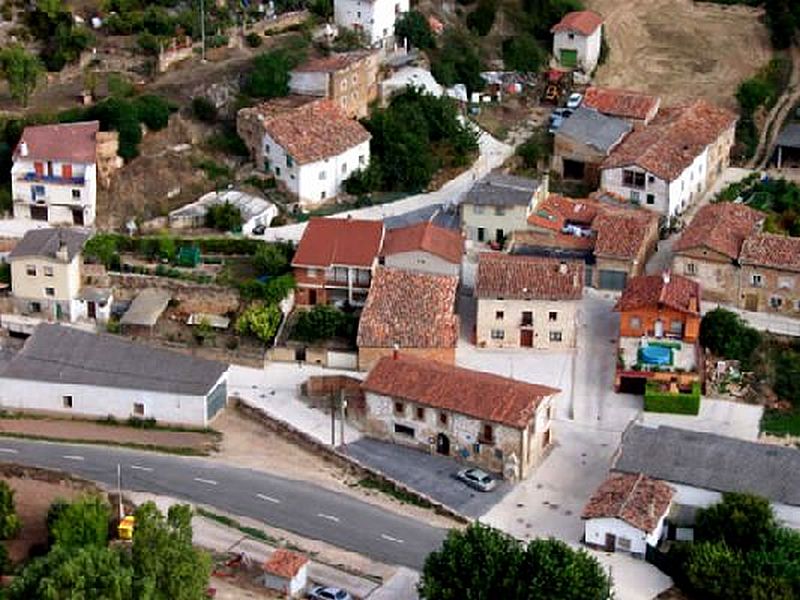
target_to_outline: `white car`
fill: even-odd
[[[572,93],[568,98],[566,103],[566,107],[573,110],[578,108],[581,104],[583,100],[583,95],[579,93]]]
[[[471,487],[483,492],[488,492],[494,489],[496,485],[495,481],[489,474],[482,470],[477,468],[469,468],[460,471],[456,474],[456,478],[462,481]]]

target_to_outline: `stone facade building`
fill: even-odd
[[[743,244],[739,260],[741,265],[740,276],[740,307],[746,310],[767,312],[783,314],[787,316],[800,317],[800,239],[778,235],[762,233],[748,237]]]

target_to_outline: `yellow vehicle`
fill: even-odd
[[[118,526],[118,535],[119,539],[124,540],[132,540],[133,533],[135,522],[135,517],[132,515],[128,515],[123,518],[120,522]]]

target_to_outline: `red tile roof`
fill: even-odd
[[[715,141],[736,122],[737,116],[729,110],[711,104],[703,100],[697,100],[691,104],[662,110],[649,126],[632,132],[612,152],[601,165],[603,169],[637,166],[667,181],[674,181],[699,156],[706,147]]]
[[[447,410],[483,420],[523,428],[529,423],[542,400],[559,392],[556,388],[523,382],[487,373],[405,356],[401,352],[398,358],[384,357],[375,366],[367,377],[362,387],[366,391],[406,400],[434,408]]]
[[[303,566],[310,562],[306,557],[282,548],[277,548],[264,564],[263,569],[266,573],[288,579],[295,577]]]
[[[734,260],[738,258],[745,239],[755,231],[759,222],[764,218],[764,214],[743,204],[724,202],[703,206],[698,212],[673,246],[673,252],[679,252],[699,248],[707,248],[722,254]]]
[[[506,299],[575,300],[582,298],[584,278],[584,267],[582,262],[574,261],[562,261],[552,258],[513,255],[487,252],[479,255],[477,282],[477,297],[501,297]]]
[[[301,72],[333,72],[344,69],[355,63],[360,61],[371,55],[372,51],[353,51],[351,52],[335,53],[328,56],[313,58],[298,66],[292,71]]]
[[[589,36],[599,27],[603,24],[603,19],[601,15],[593,11],[585,10],[587,11],[578,11],[567,13],[560,22],[556,24],[551,28],[551,32],[572,31],[579,33],[585,36]]]
[[[651,95],[633,91],[610,88],[590,87],[585,92],[583,106],[594,109],[606,115],[646,121],[653,118],[657,112],[660,104],[660,98]]]
[[[661,306],[667,307],[685,313],[699,315],[700,285],[695,281],[685,277],[667,273],[660,275],[648,275],[638,276],[630,279],[615,307],[615,311],[624,311]]]
[[[464,243],[461,233],[457,231],[440,227],[428,222],[422,222],[411,226],[394,229],[386,232],[383,248],[381,256],[390,256],[401,253],[417,251],[424,251],[437,256],[451,263],[461,264]]]
[[[96,135],[100,128],[98,121],[86,122],[26,127],[15,150],[15,157],[30,160],[46,160],[69,161],[77,163],[96,163]],[[21,147],[24,142],[27,147],[27,156],[22,158]]]
[[[648,243],[652,228],[658,224],[658,215],[647,210],[616,210],[602,213],[594,222],[592,226],[597,235],[594,250],[594,254],[599,257],[609,257],[632,260],[638,256],[644,244]]]
[[[518,247],[540,248],[548,250],[554,249],[584,251],[592,251],[595,244],[595,236],[579,236],[557,232],[545,232],[530,230],[518,230],[512,233],[511,244],[512,254],[530,254],[522,250],[518,250]]]
[[[743,243],[740,256],[740,262],[744,264],[768,267],[783,270],[800,272],[800,238],[765,233],[748,237]]]
[[[308,223],[298,246],[297,251],[292,262],[292,266],[327,267],[334,265],[361,267],[371,267],[380,250],[383,236],[383,222],[351,219],[311,218]]]
[[[454,348],[458,340],[459,320],[455,313],[456,294],[458,283],[458,277],[407,272],[400,269],[381,268],[376,271],[358,327],[357,343],[358,347],[374,347],[391,348],[396,344],[401,348]]]
[[[659,480],[652,479],[641,474],[613,473],[592,495],[582,514],[582,519],[607,518],[618,518],[644,532],[652,532],[658,525],[659,521],[668,511],[675,492],[671,486]]]
[[[292,103],[288,102],[283,99],[277,99],[247,110],[256,111],[260,116],[265,132],[292,157],[297,164],[308,164],[338,155],[370,139],[370,133],[357,121],[349,118],[333,103],[327,100],[317,100],[290,107]]]
[[[547,198],[538,204],[535,210],[531,212],[528,218],[528,224],[555,231],[561,231],[565,223],[569,223],[585,225],[590,225],[602,209],[602,205],[597,201],[590,199],[574,199],[551,193]]]

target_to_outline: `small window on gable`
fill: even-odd
[[[496,311],[495,314],[495,319],[498,320],[503,320],[504,316],[504,311]]]
[[[53,268],[49,266],[45,266],[44,268],[43,266],[43,272],[46,277],[53,277],[54,273]]]
[[[557,321],[558,315],[559,314],[555,311],[550,311],[548,314],[548,321],[553,322]]]
[[[36,267],[35,265],[26,265],[26,274],[29,276],[36,276],[37,272]]]
[[[637,330],[641,328],[641,320],[639,317],[633,316],[634,317],[630,317],[629,324],[631,329],[633,329]]]
[[[395,402],[394,405],[394,410],[395,414],[400,415],[404,415],[405,411],[405,408],[404,403],[400,402]]]
[[[73,396],[71,395],[65,395],[63,396],[62,397],[62,404],[63,408],[69,408],[69,409],[73,408]]]
[[[443,412],[439,412],[439,423],[442,425],[446,426],[448,423],[448,417],[447,413]]]
[[[134,403],[133,408],[133,412],[135,416],[144,416],[145,414],[145,407],[144,403]]]
[[[420,421],[424,421],[425,419],[425,411],[424,407],[416,407],[415,412],[415,416],[416,420]]]

